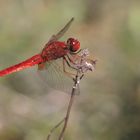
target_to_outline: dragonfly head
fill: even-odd
[[[68,38],[67,42],[67,46],[68,48],[71,52],[75,52],[79,50],[80,46],[80,42],[77,40],[73,38]]]

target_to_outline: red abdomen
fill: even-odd
[[[32,57],[20,63],[13,66],[12,66],[0,71],[0,77],[10,74],[14,72],[20,71],[21,70],[35,65],[43,62],[43,60],[40,54],[36,54],[38,55],[35,55]]]
[[[38,64],[40,64],[47,61],[56,59],[62,57],[68,53],[68,50],[65,43],[63,42],[55,41],[57,42],[53,42],[48,45],[45,46],[41,54],[34,55],[34,56],[20,63],[13,66],[12,66],[0,71],[0,77],[10,74],[14,72],[16,72],[35,65]]]

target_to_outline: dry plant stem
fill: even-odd
[[[57,124],[50,130],[50,132],[47,137],[47,140],[50,140],[50,138],[52,134],[55,130],[56,129],[64,122],[64,125],[60,133],[58,140],[62,140],[66,129],[67,128],[67,124],[69,119],[71,108],[74,100],[75,94],[75,90],[78,90],[76,88],[79,81],[80,80],[82,79],[83,75],[80,77],[78,75],[79,73],[78,70],[74,80],[74,84],[72,90],[70,100],[68,106],[67,112],[65,117]]]
[[[79,79],[78,75],[78,71],[77,74],[74,80],[74,85],[72,89],[71,96],[68,107],[66,115],[64,122],[64,125],[61,132],[59,137],[58,140],[62,140],[66,129],[67,127],[68,122],[70,114],[71,109],[74,99],[75,95],[75,91],[78,83],[78,77]]]
[[[47,137],[47,140],[50,140],[51,135],[54,131],[56,129],[65,121],[65,118],[63,118],[60,122],[51,129],[50,132]]]

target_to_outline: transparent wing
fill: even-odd
[[[47,44],[44,46],[48,46],[48,44],[49,44],[54,41],[55,41],[61,38],[69,28],[74,20],[74,18],[70,18],[72,19],[59,31],[56,35],[52,35],[52,36],[49,40]]]
[[[47,62],[45,66],[46,66],[44,70],[40,71],[38,71],[39,76],[43,81],[44,82],[46,83],[46,86],[48,86],[52,89],[58,90],[66,93],[70,94],[72,90],[74,82],[72,77],[64,72],[63,69],[63,67],[62,58],[59,59],[54,61],[55,60],[48,62]],[[67,72],[73,73],[76,71],[74,71],[70,68],[67,66],[66,68]],[[80,94],[80,92],[79,85],[77,85],[76,89],[75,94]]]

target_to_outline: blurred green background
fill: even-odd
[[[81,95],[76,97],[69,122],[68,128],[65,135],[65,139],[70,140],[78,139],[83,140],[140,140],[140,44],[140,0],[97,0],[73,0],[69,1],[63,0],[0,0],[0,69],[2,69],[26,59],[41,51],[41,50],[52,34],[54,34],[58,31],[68,22],[71,17],[75,17],[75,20],[70,29],[61,40],[65,40],[69,37],[76,37],[81,43],[81,48],[89,48],[91,54],[98,59],[95,73],[88,73],[85,78],[81,81]],[[45,140],[50,129],[60,120],[64,117],[69,99],[69,95],[57,93],[53,91],[49,92],[41,80],[39,80],[34,76],[38,68],[34,67],[29,69],[0,78],[0,140]],[[57,138],[59,130],[54,134],[53,139]]]

